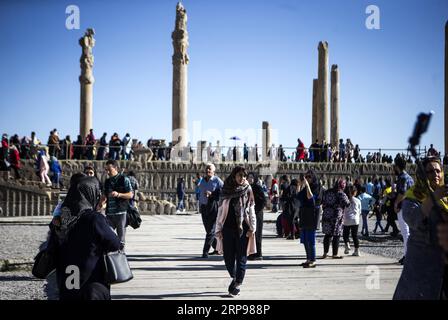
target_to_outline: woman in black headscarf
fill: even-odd
[[[300,180],[300,192],[296,195],[301,204],[299,212],[300,242],[304,245],[306,253],[307,260],[300,265],[306,268],[312,268],[316,267],[315,260],[316,262],[316,251],[315,247],[316,231],[318,227],[319,215],[319,207],[316,203],[320,203],[321,186],[313,170],[308,170]]]
[[[253,194],[250,186],[246,179],[247,173],[244,167],[236,166],[224,183],[221,196],[216,223],[215,236],[217,240],[217,249],[219,253],[223,253],[226,267],[232,279],[228,289],[230,295],[234,296],[239,294],[240,290],[240,286],[243,282],[245,274],[247,260],[247,256],[256,252],[255,232],[256,228],[255,203]]]
[[[283,213],[285,214],[287,222],[287,228],[284,228],[290,231],[286,239],[292,240],[296,239],[296,234],[298,230],[298,224],[296,223],[299,213],[300,203],[297,197],[298,192],[299,182],[297,179],[292,179],[290,184],[283,193],[283,197],[284,201],[283,206]]]
[[[70,187],[66,198],[61,206],[60,225],[53,227],[59,243],[57,251],[57,265],[56,270],[60,300],[110,300],[110,287],[106,280],[106,272],[103,257],[105,253],[120,250],[120,240],[108,224],[104,215],[94,211],[100,198],[100,188],[98,179],[80,174],[76,174],[71,180]]]

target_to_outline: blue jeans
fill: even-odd
[[[362,220],[363,222],[361,234],[364,235],[368,236],[369,234],[368,225],[368,221],[367,219],[369,211],[367,210],[362,210],[361,214],[362,216]]]
[[[304,230],[302,229],[300,233],[300,239],[302,244],[303,242],[305,249],[308,262],[309,261],[315,262],[316,258],[316,251],[315,247],[316,231],[314,230]]]
[[[235,279],[237,283],[242,284],[245,276],[247,261],[247,251],[248,239],[246,236],[246,229],[240,237],[237,229],[231,229],[224,227],[222,231],[223,241],[223,254],[226,268],[231,278]]]
[[[185,208],[184,201],[184,197],[183,195],[181,196],[178,195],[179,200],[178,201],[177,210],[184,210]]]
[[[59,173],[54,173],[52,177],[52,181],[58,188],[60,185],[60,180],[61,174]]]
[[[381,224],[381,220],[382,220],[380,216],[378,219],[378,216],[375,224],[374,231],[375,233],[377,229],[378,226],[383,233],[384,231],[384,230]]]
[[[115,148],[111,147],[110,146],[109,153],[109,159],[114,160],[116,160],[117,156],[117,152],[118,153]]]

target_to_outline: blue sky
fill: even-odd
[[[338,64],[340,71],[340,138],[349,137],[362,148],[406,148],[417,114],[422,111],[436,111],[429,130],[422,140],[422,145],[433,143],[439,150],[443,149],[444,57],[444,27],[448,17],[448,0],[370,0],[320,0],[316,1],[282,0],[184,0],[188,16],[189,45],[188,88],[188,119],[191,141],[213,132],[213,143],[220,134],[221,145],[233,145],[228,139],[231,135],[238,135],[252,144],[260,135],[261,121],[269,121],[275,130],[274,142],[294,147],[299,136],[308,146],[311,142],[312,79],[317,77],[317,44],[325,39],[329,44],[329,65]],[[34,130],[45,143],[51,129],[57,128],[62,137],[69,133],[74,140],[79,130],[79,59],[82,51],[77,41],[88,27],[95,28],[94,103],[93,123],[96,134],[117,132],[122,136],[127,132],[145,142],[150,137],[171,139],[172,52],[171,33],[174,27],[176,0],[136,0],[44,1],[0,0],[0,27],[2,31],[2,49],[0,53],[0,131],[22,136]],[[80,30],[67,30],[65,8],[72,3],[80,8]],[[365,26],[367,6],[373,4],[380,8],[380,30],[368,30]]]

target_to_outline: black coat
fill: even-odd
[[[267,199],[264,192],[262,188],[259,184],[254,183],[251,186],[253,193],[255,201],[255,212],[257,213],[262,212],[266,204],[267,200]]]
[[[301,204],[299,215],[299,228],[306,230],[316,230],[318,225],[319,211],[315,204],[315,198],[308,199],[306,189],[304,189],[296,195]]]
[[[95,212],[90,212],[84,214],[69,233],[66,239],[57,250],[58,261],[56,270],[61,299],[79,299],[80,297],[82,288],[87,284],[98,282],[108,286],[105,277],[104,253],[116,251],[120,249],[120,241],[118,237],[109,225],[103,215]],[[66,274],[66,268],[71,265],[79,267],[80,281],[80,290],[73,289],[68,290],[65,284],[68,277],[73,276],[73,272]]]
[[[283,211],[288,215],[291,217],[297,218],[300,207],[300,199],[298,198],[298,194],[295,186],[289,185],[287,189],[283,192],[282,197],[284,200]]]

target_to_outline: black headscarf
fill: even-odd
[[[61,241],[65,239],[66,236],[83,214],[87,212],[94,211],[100,199],[100,187],[98,179],[94,177],[87,176],[81,173],[73,175],[70,181],[70,187],[66,197],[61,207],[61,225],[58,231],[58,235]]]
[[[322,196],[322,186],[317,177],[314,170],[311,169],[307,171],[306,174],[307,175],[311,176],[311,180],[309,184],[310,185],[310,189],[313,194],[313,195],[315,198],[315,205],[318,206],[321,204]]]

